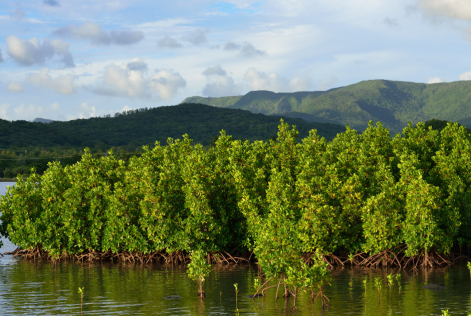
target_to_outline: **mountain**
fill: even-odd
[[[105,148],[123,146],[139,147],[143,145],[151,145],[158,141],[165,145],[168,137],[181,139],[183,134],[187,134],[197,143],[210,144],[215,136],[223,129],[236,139],[259,140],[266,140],[277,134],[280,117],[268,116],[237,109],[228,109],[199,104],[186,104],[128,111],[111,116],[67,121],[54,121],[47,124],[41,124],[24,121],[12,121],[0,120],[0,148],[54,147],[61,146],[80,148],[88,147],[95,148]],[[343,125],[309,122],[298,118],[282,117],[286,122],[296,126],[300,134],[300,138],[306,137],[311,129],[317,129],[318,134],[330,140],[346,129]]]
[[[268,115],[282,115],[299,118],[313,122],[328,122],[351,126],[361,131],[367,127],[368,121],[380,121],[394,133],[400,132],[409,122],[414,124],[432,119],[437,119],[451,121],[457,121],[466,126],[471,127],[471,81],[462,81],[447,83],[428,84],[385,80],[371,80],[325,91],[284,93],[277,93],[266,91],[252,91],[243,96],[216,98],[209,98],[193,97],[185,99],[182,103],[195,102],[228,108],[236,108],[248,110],[254,113],[262,113]]]
[[[54,121],[54,120],[47,119],[41,118],[36,118],[31,122],[36,123],[50,123]]]

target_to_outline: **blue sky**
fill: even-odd
[[[282,92],[324,90],[372,79],[382,79],[430,83],[471,80],[471,0],[323,0],[263,1],[242,0],[220,1],[201,0],[187,1],[107,0],[45,0],[13,1],[3,0],[0,10],[0,118],[11,120],[31,120],[37,117],[66,120],[111,114],[129,109],[179,104],[185,97],[197,95],[214,97],[244,94],[252,90],[267,90]]]

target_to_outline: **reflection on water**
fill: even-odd
[[[254,266],[231,266],[215,267],[213,272],[205,284],[207,299],[201,302],[196,294],[197,288],[196,284],[188,279],[183,267],[154,265],[148,266],[126,266],[119,264],[95,264],[61,263],[56,265],[46,262],[37,263],[15,260],[15,264],[9,264],[0,258],[0,315],[80,315],[80,298],[78,287],[84,287],[83,315],[236,315],[234,283],[239,283],[238,309],[240,315],[291,315],[292,299],[287,302],[280,298],[276,304],[274,298],[276,289],[269,290],[265,299],[251,300],[245,296],[253,292],[253,279],[257,277],[258,269]],[[298,315],[441,315],[441,310],[448,309],[452,315],[467,315],[466,311],[471,311],[470,300],[470,273],[465,265],[443,269],[421,270],[414,274],[402,271],[402,292],[396,284],[390,288],[386,284],[385,274],[398,271],[375,270],[339,269],[334,270],[332,286],[327,288],[326,293],[333,307],[323,313],[319,302],[311,304],[308,293],[302,293],[298,302]],[[422,288],[425,283],[445,283],[447,290],[429,290]],[[374,284],[374,277],[382,276],[384,281],[378,304],[378,292]],[[164,299],[171,295],[178,295],[177,299]],[[367,279],[366,285],[362,282]]]
[[[188,279],[183,267],[154,265],[146,266],[127,266],[119,264],[105,263],[90,264],[70,263],[29,262],[6,256],[0,258],[0,315],[81,315],[79,287],[84,287],[83,315],[236,315],[236,299],[233,284],[239,283],[238,307],[239,315],[293,315],[291,308],[294,300],[274,300],[276,288],[268,290],[266,299],[252,300],[245,296],[254,293],[253,281],[258,275],[257,266],[216,266],[204,285],[207,297],[202,303],[198,298],[196,284]],[[448,309],[451,315],[467,315],[471,310],[471,287],[470,272],[464,264],[442,269],[401,271],[402,281],[401,291],[396,281],[392,287],[387,286],[386,274],[398,274],[397,270],[385,270],[337,269],[333,271],[332,285],[326,288],[325,294],[330,298],[331,309],[323,312],[319,301],[311,304],[308,293],[301,293],[297,303],[297,315],[442,315],[441,310]],[[444,283],[447,290],[426,290],[423,286],[432,283]],[[16,247],[5,240],[0,252],[11,251]],[[375,277],[383,278],[383,284],[379,294],[374,282]],[[14,183],[0,183],[0,194],[4,194],[6,186]],[[176,299],[164,299],[171,295],[176,295]]]

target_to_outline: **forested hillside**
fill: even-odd
[[[471,82],[465,81],[446,83],[429,84],[382,80],[370,80],[347,86],[326,91],[285,93],[275,93],[267,91],[252,91],[243,96],[220,98],[204,98],[196,97],[188,98],[182,102],[197,102],[221,107],[245,109],[255,113],[262,113],[268,115],[283,115],[301,118],[307,121],[318,122],[329,122],[344,125],[348,125],[361,131],[367,127],[368,121],[380,121],[393,133],[398,133],[410,122],[414,124],[432,119],[437,119],[458,122],[466,126],[471,126]]]
[[[208,146],[216,135],[223,129],[238,139],[249,140],[266,140],[275,135],[281,118],[253,114],[248,111],[218,108],[200,104],[182,104],[182,105],[133,110],[122,113],[116,113],[114,117],[109,116],[74,120],[64,122],[56,121],[47,124],[22,121],[11,121],[0,120],[0,148],[56,147],[61,146],[77,148],[92,147],[106,148],[120,146],[140,147],[144,145],[152,145],[157,141],[165,144],[168,138],[180,138],[185,134],[189,134],[195,142]],[[307,136],[310,129],[317,129],[319,134],[329,140],[345,130],[345,126],[307,122],[301,119],[285,118],[288,123],[296,125],[302,137]]]

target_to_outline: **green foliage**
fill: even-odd
[[[192,279],[197,282],[199,287],[198,290],[198,295],[202,298],[204,298],[204,292],[202,288],[204,282],[206,277],[210,275],[211,269],[211,265],[207,261],[205,257],[205,253],[201,250],[192,251],[190,257],[191,261],[188,265],[187,275]]]
[[[469,244],[471,236],[471,140],[465,128],[456,124],[448,124],[440,133],[421,124],[404,128],[403,136],[389,137],[389,131],[380,124],[372,124],[361,134],[350,128],[330,142],[313,131],[299,143],[299,130],[282,121],[276,139],[254,142],[235,140],[223,131],[210,148],[197,145],[186,135],[180,140],[168,139],[165,147],[158,142],[151,148],[145,147],[142,154],[125,161],[117,151],[98,156],[87,150],[78,162],[68,165],[52,161],[42,176],[33,172],[24,182],[20,179],[0,200],[0,233],[24,249],[43,249],[53,258],[86,252],[135,253],[175,252],[192,253],[194,265],[205,260],[203,254],[221,251],[234,252],[253,251],[267,279],[280,281],[294,294],[303,289],[321,292],[330,277],[323,258],[334,253],[352,257],[360,251],[371,255],[389,251],[389,255],[403,248],[407,256],[426,255],[433,252],[447,253],[456,245]],[[309,264],[301,259],[302,254]]]

